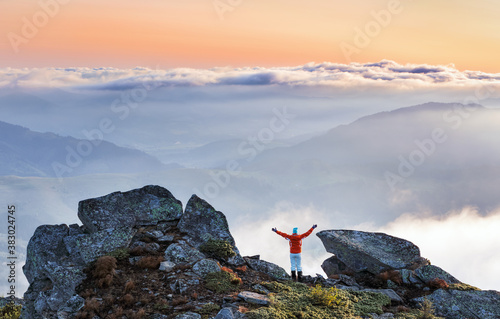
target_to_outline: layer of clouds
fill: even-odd
[[[456,88],[473,87],[480,85],[500,86],[500,74],[490,74],[478,71],[459,71],[452,65],[444,66],[440,65],[410,64],[403,65],[387,60],[376,63],[361,64],[357,63],[346,64],[332,63],[311,63],[294,67],[274,67],[270,68],[258,67],[234,68],[226,67],[207,69],[180,68],[167,70],[142,68],[126,69],[104,68],[54,68],[16,69],[8,68],[0,69],[0,87],[56,87],[60,88],[69,87],[82,89],[103,90],[124,90],[133,88],[139,85],[153,85],[157,87],[186,86],[241,85],[245,86],[264,85],[295,86],[325,86],[343,89],[366,87],[380,87],[404,90],[434,87]]]

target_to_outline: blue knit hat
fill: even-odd
[[[297,234],[298,232],[298,228],[296,227],[294,228],[293,229],[293,234]]]

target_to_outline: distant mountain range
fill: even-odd
[[[449,168],[462,166],[467,162],[472,164],[482,162],[494,163],[493,158],[500,158],[500,149],[495,141],[495,136],[500,136],[500,127],[495,119],[500,120],[500,111],[486,108],[479,105],[473,105],[465,106],[461,104],[429,103],[421,105],[402,108],[392,111],[379,113],[361,118],[350,124],[336,127],[324,134],[287,148],[278,148],[264,152],[258,158],[255,163],[265,162],[269,160],[290,161],[294,162],[314,159],[333,165],[373,164],[382,162],[391,163],[397,162],[399,156],[409,157],[412,152],[417,151],[423,152],[425,156],[424,163],[431,162],[436,165],[443,165]],[[418,155],[413,154],[414,160],[418,162]],[[472,150],[482,150],[477,152]]]
[[[110,173],[133,173],[163,170],[169,168],[154,157],[138,150],[121,147],[106,141],[98,140],[91,141],[60,136],[53,133],[43,133],[35,132],[23,127],[6,123],[0,121],[0,175],[4,175],[48,177],[65,177],[89,174]]]
[[[347,125],[338,126],[321,135],[293,143],[277,145],[267,150],[252,149],[252,144],[242,140],[222,140],[185,152],[174,160],[186,160],[167,165],[141,151],[120,147],[104,141],[86,154],[85,146],[94,145],[94,142],[59,136],[51,133],[37,133],[18,126],[0,122],[0,175],[58,177],[58,172],[66,176],[95,175],[85,180],[97,180],[99,174],[112,174],[123,183],[130,177],[130,187],[148,183],[167,184],[187,198],[194,193],[212,200],[222,207],[227,204],[235,210],[251,213],[268,209],[280,201],[287,201],[300,206],[314,204],[317,208],[328,212],[332,219],[341,218],[350,224],[364,222],[367,212],[376,215],[380,223],[392,220],[403,212],[410,212],[423,207],[438,214],[469,205],[477,207],[484,212],[498,207],[496,190],[500,182],[500,147],[497,142],[500,131],[500,111],[475,105],[428,103],[363,117]],[[87,191],[90,197],[97,190],[93,183]],[[102,193],[115,187],[110,179]],[[228,164],[240,173],[227,172]],[[76,184],[85,189],[83,180]],[[150,174],[129,175],[149,171]]]
[[[368,211],[378,216],[381,223],[403,213],[425,208],[436,213],[457,209],[470,205],[486,211],[496,208],[499,204],[495,191],[500,182],[500,147],[497,140],[500,135],[500,111],[475,105],[428,103],[363,117],[350,124],[338,126],[323,134],[293,146],[272,149],[263,152],[251,161],[241,161],[244,171],[247,175],[258,176],[270,184],[274,197],[286,198],[297,204],[313,203],[322,209],[339,211],[338,218],[346,219],[345,212],[349,212],[349,220],[363,221]]]

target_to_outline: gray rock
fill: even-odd
[[[126,192],[116,192],[99,198],[89,199],[80,202],[78,208],[78,216],[88,231],[95,232],[110,228],[115,229],[125,227],[131,228],[140,225],[155,225],[161,222],[177,220],[181,218],[182,214],[182,203],[173,196],[169,191],[162,187],[149,185],[142,188]]]
[[[215,319],[236,319],[245,318],[246,316],[237,310],[231,307],[226,307],[222,309],[221,309],[218,314],[213,318]]]
[[[218,314],[213,318],[216,319],[234,319],[234,315],[232,309],[233,308],[227,307],[222,309],[218,312]]]
[[[343,272],[348,270],[348,267],[339,259],[335,256],[332,256],[324,261],[321,266],[321,267],[328,277],[332,276],[333,275],[339,274]]]
[[[176,264],[183,263],[188,263],[193,264],[205,258],[205,255],[198,250],[190,246],[186,243],[179,242],[181,243],[176,243],[169,245],[165,251],[165,260],[170,261]]]
[[[347,275],[341,274],[340,273],[338,281],[348,286],[358,286],[358,285],[355,279]]]
[[[427,299],[431,301],[435,309],[436,315],[444,317],[448,319],[479,318],[484,319],[496,319],[500,318],[500,292],[494,291],[469,291],[449,290],[439,289],[430,295],[426,296]],[[424,299],[423,297],[419,298],[413,299],[414,302],[422,303]]]
[[[145,233],[145,234],[147,237],[157,239],[163,237],[163,232],[159,230],[153,230]]]
[[[164,261],[160,263],[159,269],[160,271],[171,272],[175,266],[175,263],[174,263],[170,261]]]
[[[165,235],[163,236],[158,238],[158,242],[163,243],[169,242],[173,242],[174,240],[174,236],[172,235]]]
[[[256,284],[252,286],[253,289],[258,292],[262,294],[265,294],[266,295],[270,293],[270,291],[266,288],[260,284]]]
[[[253,259],[255,258],[244,257],[245,262],[246,261],[250,268],[267,274],[276,279],[288,279],[289,277],[288,273],[281,267],[275,264],[263,260]]]
[[[267,305],[270,303],[270,299],[265,295],[253,292],[247,291],[243,291],[238,294],[238,297],[244,300],[249,303],[259,305]]]
[[[40,226],[36,229],[27,246],[27,259],[25,264],[23,267],[23,271],[29,283],[31,283],[37,278],[43,277],[47,271],[42,267],[50,261],[55,262],[67,256],[68,252],[64,243],[64,238],[69,235],[69,227],[64,224],[61,225],[44,225]]]
[[[413,264],[421,261],[420,252],[419,248],[409,241],[382,233],[375,233],[350,230],[326,230],[316,234],[322,241],[325,248],[328,252],[332,253],[348,267],[356,272],[367,271],[373,274],[378,274],[382,271],[388,269],[400,269],[407,268]]]
[[[360,288],[356,286],[350,286],[340,285],[336,285],[334,286],[338,289],[345,290],[360,291]]]
[[[228,224],[224,214],[216,210],[207,202],[195,195],[192,195],[188,202],[184,213],[177,226],[180,231],[190,234],[189,235],[190,244],[191,242],[196,248],[211,239],[216,240],[224,240],[230,243],[237,256],[229,258],[228,262],[234,265],[242,265],[244,262],[235,244],[234,239],[230,233]]]
[[[415,274],[422,282],[427,283],[432,280],[437,278],[446,281],[448,284],[461,283],[460,281],[442,269],[436,266],[432,265],[428,265],[422,267],[415,270]]]
[[[179,278],[181,279],[176,279],[170,286],[171,290],[177,294],[183,294],[190,288],[188,287],[199,285],[200,281],[197,279],[187,279]]]
[[[38,227],[28,243],[26,263],[23,267],[23,271],[30,285],[24,296],[25,306],[23,312],[23,318],[28,319],[40,318],[43,316],[55,316],[58,309],[66,304],[71,297],[75,294],[75,288],[82,282],[85,277],[83,270],[85,266],[80,259],[73,260],[69,254],[66,243],[70,242],[64,240],[70,235],[70,228],[66,225],[44,225]],[[70,245],[71,249],[75,247]]]
[[[60,319],[71,319],[75,317],[79,310],[83,308],[85,303],[85,299],[78,295],[75,295],[69,299],[64,306],[61,307],[57,312],[57,318]]]
[[[394,290],[390,289],[364,289],[361,291],[365,291],[379,293],[383,294],[387,296],[391,299],[392,302],[401,303],[403,303],[403,300]]]
[[[407,269],[401,269],[400,272],[402,278],[402,282],[405,284],[420,285],[425,283],[416,275],[414,271]]]
[[[222,271],[217,261],[210,259],[203,259],[198,262],[192,267],[192,271],[198,275],[199,276],[203,278],[209,273]]]
[[[200,314],[192,312],[187,312],[183,314],[181,314],[176,316],[175,319],[200,319],[202,318]]]
[[[153,254],[159,251],[160,249],[160,245],[158,243],[152,242],[154,243],[149,243],[145,245],[144,250],[144,251],[148,253]]]
[[[93,233],[89,235],[80,235],[76,237],[76,248],[83,260],[87,264],[108,253],[120,248],[127,247],[135,234],[136,230],[129,227],[121,227],[123,228],[111,229],[107,229]]]

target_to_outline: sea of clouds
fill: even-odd
[[[388,89],[398,88],[402,90],[435,87],[437,83],[439,88],[464,88],[487,84],[498,85],[500,81],[500,75],[476,71],[459,71],[453,65],[439,66],[418,64],[410,64],[402,65],[392,61],[384,60],[380,62],[363,64],[359,63],[343,64],[326,62],[322,63],[309,63],[301,66],[291,67],[250,67],[238,68],[222,67],[206,69],[179,68],[167,70],[137,67],[132,69],[100,68],[26,68],[20,69],[6,68],[0,69],[0,88],[15,87],[72,87],[80,89],[103,90],[123,90],[134,88],[141,84],[155,82],[155,87],[164,86],[258,85],[319,86],[332,86],[341,89],[374,87]]]

